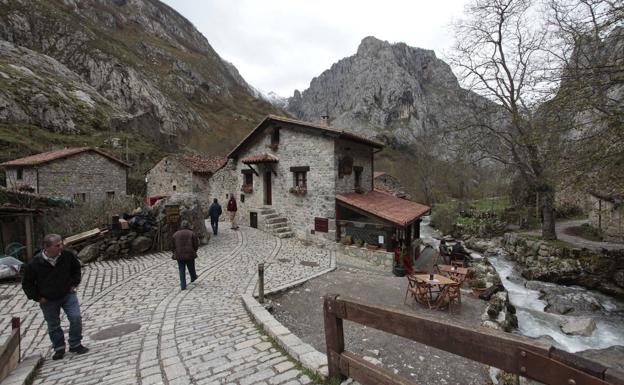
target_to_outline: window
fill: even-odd
[[[16,171],[16,179],[18,180],[22,180],[23,178],[23,168],[17,168]]]
[[[309,166],[303,166],[299,167],[291,167],[290,170],[293,174],[293,187],[296,187],[307,188],[307,173],[309,170]]]
[[[176,191],[176,187],[177,189],[176,185],[173,185],[173,191]]]
[[[353,168],[355,180],[354,181],[354,187],[356,188],[360,188],[361,186],[361,179],[363,168],[359,166],[354,166]]]
[[[113,191],[107,191],[106,193],[106,197],[109,201],[114,200],[115,196],[115,192]]]
[[[85,202],[86,200],[86,193],[74,193],[73,198],[74,201],[77,202]]]
[[[276,150],[279,145],[280,137],[279,127],[275,127],[277,128],[274,128],[271,134],[270,143],[270,148],[274,150]]]
[[[241,187],[241,191],[245,193],[252,193],[253,191],[253,170],[249,169],[246,169],[241,171],[243,175],[243,184]]]
[[[251,186],[253,185],[253,174],[251,173],[247,173],[245,174],[244,175],[244,185]]]

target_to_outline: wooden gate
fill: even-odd
[[[524,377],[536,380],[547,385],[624,385],[624,372],[614,369],[543,343],[523,337],[485,328],[470,328],[454,322],[444,321],[423,315],[417,315],[394,309],[368,304],[352,299],[341,298],[337,295],[326,295],[324,299],[324,318],[329,376],[343,379],[350,377],[364,385],[383,384],[394,384],[417,385],[383,368],[366,361],[360,356],[344,350],[343,320],[347,320],[403,337]]]

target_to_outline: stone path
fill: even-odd
[[[82,342],[92,350],[82,357],[69,353],[61,361],[52,361],[45,325],[36,303],[27,300],[19,285],[0,285],[0,316],[2,323],[0,341],[4,340],[9,331],[10,316],[21,316],[24,333],[22,348],[24,355],[40,352],[47,358],[34,383],[50,385],[59,384],[142,384],[307,384],[311,380],[271,344],[250,319],[240,299],[241,294],[253,292],[256,284],[257,263],[265,262],[265,287],[267,292],[318,274],[331,268],[336,259],[332,251],[305,246],[293,239],[280,239],[254,229],[241,227],[239,231],[224,230],[201,249],[196,262],[199,278],[184,291],[179,290],[177,266],[168,253],[159,253],[127,260],[99,262],[85,266],[79,292],[82,305],[85,338]],[[96,339],[96,333],[114,330],[132,330],[139,329],[121,336],[105,339]]]
[[[558,239],[575,245],[580,248],[586,248],[590,250],[599,251],[603,249],[612,250],[624,249],[624,244],[620,243],[602,242],[588,240],[584,238],[566,233],[565,229],[572,227],[577,227],[582,225],[588,223],[588,219],[583,219],[579,220],[573,220],[556,222],[555,229]],[[541,230],[527,232],[527,234],[541,236]]]

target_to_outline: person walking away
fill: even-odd
[[[236,218],[237,206],[236,201],[233,195],[231,195],[227,205],[227,210],[230,218],[231,224],[231,229],[238,229],[238,224],[237,226]]]
[[[60,310],[63,309],[69,322],[69,351],[78,354],[87,353],[89,349],[81,345],[82,335],[82,321],[79,302],[76,291],[81,279],[81,265],[74,253],[63,249],[62,237],[57,234],[46,234],[43,239],[43,249],[35,255],[31,261],[25,267],[22,282],[22,288],[28,298],[38,302],[47,325],[48,332],[54,351],[53,360],[58,360],[64,357],[66,347],[65,343],[64,332],[61,327]]]
[[[219,203],[218,202],[217,198],[214,198],[213,202],[209,208],[208,213],[208,215],[210,219],[211,225],[213,232],[214,235],[217,235],[218,231],[218,227],[219,217],[220,217],[222,213],[222,209]]]
[[[192,230],[190,224],[186,219],[181,222],[181,229],[177,231],[173,234],[174,246],[174,251],[173,258],[177,261],[178,265],[181,291],[186,289],[186,269],[188,269],[192,284],[197,278],[195,267],[195,260],[197,257],[197,251],[199,246],[199,242],[198,238]]]

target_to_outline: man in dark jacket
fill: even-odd
[[[81,354],[87,353],[88,349],[81,344],[82,334],[82,323],[79,303],[76,291],[81,279],[81,267],[80,263],[74,254],[63,249],[62,237],[57,234],[47,234],[43,240],[43,249],[33,257],[32,261],[27,265],[23,275],[22,286],[28,298],[38,302],[47,324],[48,333],[55,352],[52,358],[56,360],[63,358],[65,353],[65,344],[64,333],[61,327],[60,312],[62,308],[70,322],[68,343],[70,352]]]
[[[178,264],[181,290],[186,290],[186,269],[188,269],[191,278],[191,282],[194,282],[197,278],[195,267],[195,259],[197,256],[197,251],[199,246],[199,242],[198,238],[190,228],[190,223],[186,220],[181,221],[181,229],[175,232],[173,236],[174,244],[174,259],[176,259]]]
[[[213,232],[214,235],[217,235],[218,231],[218,226],[219,218],[222,213],[222,209],[216,197],[213,202],[209,208],[208,213],[208,215],[210,219],[211,225]]]

